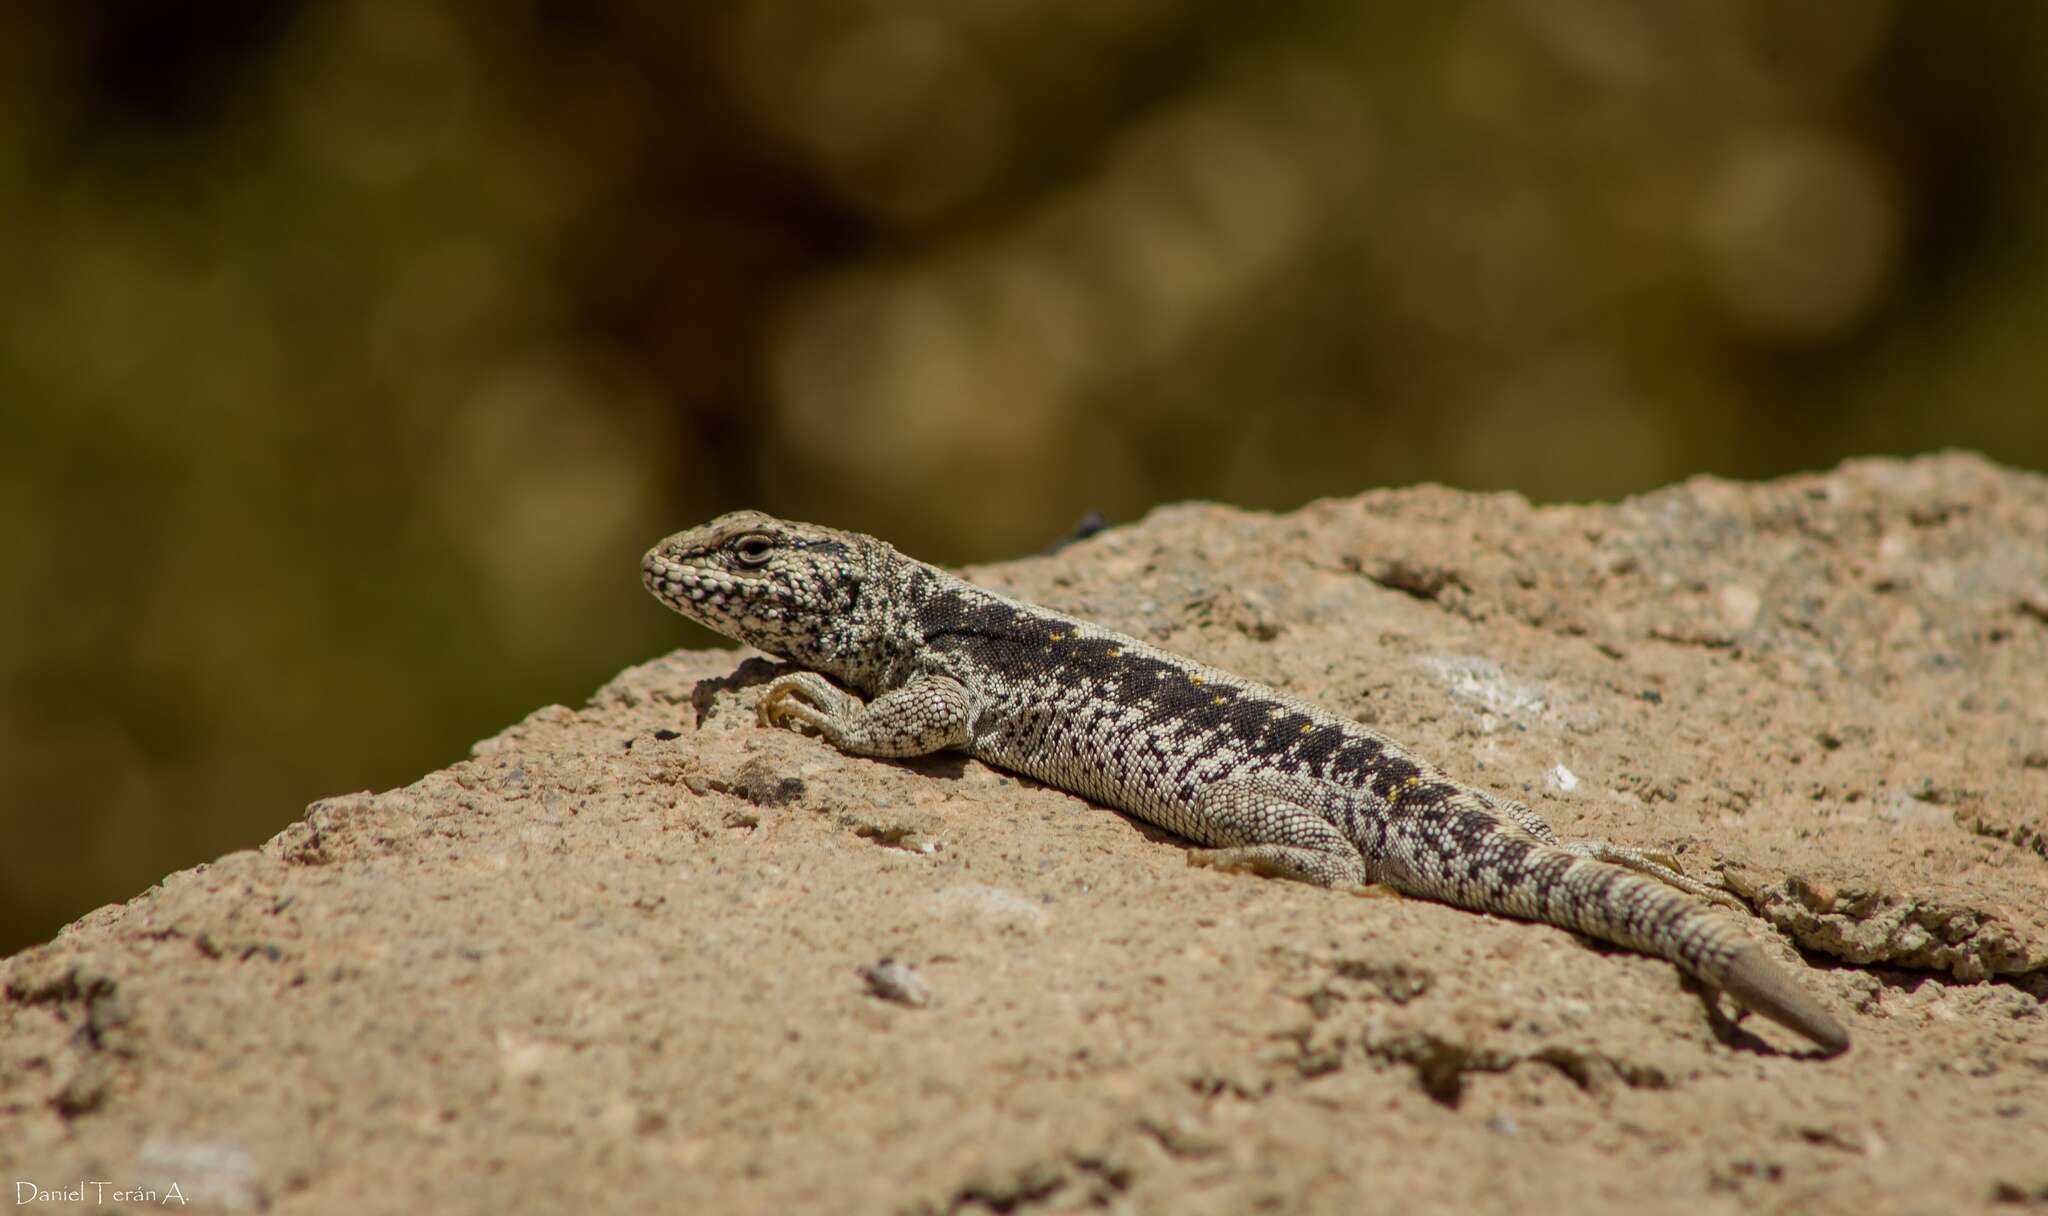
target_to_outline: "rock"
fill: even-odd
[[[953,755],[880,763],[756,725],[751,707],[777,666],[730,652],[676,653],[624,672],[579,710],[549,706],[405,789],[321,800],[267,844],[182,873],[0,964],[0,1174],[56,1194],[91,1178],[222,1208],[317,1212],[603,1206],[715,1211],[1049,1208],[1531,1211],[1960,1210],[2048,1192],[2039,1149],[2048,1053],[2048,611],[2048,479],[1951,454],[1750,485],[1703,478],[1612,506],[1548,506],[1428,487],[1319,502],[1284,517],[1186,505],[972,577],[1183,650],[1370,720],[1463,778],[1531,802],[1563,832],[1667,851],[1756,907],[1755,933],[1851,1026],[1855,1048],[1824,1064],[1758,1018],[1731,1024],[1664,963],[1591,945],[1553,928],[1187,868],[1182,843],[1132,820]]]

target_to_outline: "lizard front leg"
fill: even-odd
[[[941,675],[923,675],[865,702],[812,671],[782,676],[770,684],[759,706],[761,722],[775,727],[797,722],[810,727],[843,752],[872,757],[910,757],[967,745],[971,737],[972,699],[960,681]]]

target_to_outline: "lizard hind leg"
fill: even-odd
[[[1562,842],[1551,826],[1529,806],[1516,800],[1495,797],[1482,791],[1472,791],[1480,800],[1516,826],[1543,843],[1561,846]]]
[[[1246,872],[1354,892],[1376,883],[1376,877],[1361,851],[1324,815],[1268,782],[1253,780],[1224,780],[1203,787],[1195,798],[1194,821],[1204,828],[1203,839],[1225,847],[1190,850],[1187,864],[1229,872]]]
[[[1747,913],[1751,909],[1729,893],[1683,873],[1675,856],[1661,850],[1640,850],[1598,841],[1583,841],[1559,845],[1563,851],[1593,860],[1615,865],[1658,880],[1670,886],[1726,908]]]
[[[1676,856],[1662,849],[1637,849],[1599,841],[1563,842],[1544,819],[1522,802],[1481,795],[1482,799],[1517,827],[1540,841],[1581,857],[1613,864],[1661,881],[1675,888],[1725,907],[1746,912],[1748,908],[1726,892],[1686,875]]]

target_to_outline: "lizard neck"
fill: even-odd
[[[826,625],[811,635],[793,637],[785,657],[871,696],[899,686],[909,679],[924,640],[917,634],[915,605],[920,595],[928,594],[933,581],[951,578],[940,570],[906,557],[881,542],[870,541],[850,560],[834,591],[839,599]]]

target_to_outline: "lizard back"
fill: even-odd
[[[1013,599],[917,562],[914,621],[934,661],[964,680],[980,701],[969,752],[977,758],[1109,804],[1202,843],[1222,843],[1211,824],[1192,813],[1199,790],[1209,783],[1263,770],[1308,776],[1385,796],[1416,778],[1448,784],[1441,773],[1378,732],[1301,698],[1058,611]]]

